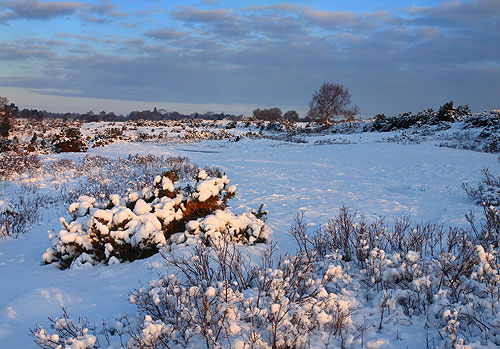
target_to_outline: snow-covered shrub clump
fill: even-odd
[[[233,347],[275,348],[328,347],[330,343],[338,347],[353,330],[351,313],[358,303],[345,288],[351,283],[344,261],[333,257],[327,263],[301,252],[296,256],[286,255],[277,259],[273,257],[274,245],[269,246],[262,256],[262,262],[258,265],[242,255],[236,245],[226,239],[217,240],[212,247],[197,243],[191,256],[180,257],[165,251],[163,255],[169,265],[175,269],[175,273],[151,281],[147,286],[131,291],[130,302],[138,307],[137,317],[114,326],[105,325],[99,331],[87,325],[87,321],[73,321],[65,313],[61,317],[51,321],[51,330],[40,326],[32,331],[36,343],[43,348],[54,348],[90,340],[98,347],[99,340],[111,347],[143,348],[202,347],[212,348]]]
[[[46,329],[40,326],[40,327],[31,330],[31,334],[35,337],[35,343],[42,348],[66,348],[83,349],[100,347],[95,332],[95,327],[88,323],[88,319],[84,318],[77,322],[70,318],[67,312],[63,309],[63,315],[58,319],[49,318],[51,323],[50,327],[55,333],[50,334]]]
[[[489,112],[485,112],[478,116],[472,116],[467,119],[464,124],[464,129],[473,128],[479,129],[480,131],[475,140],[475,144],[476,146],[474,150],[484,151],[485,152],[496,153],[500,152],[500,113],[497,109]]]
[[[35,222],[39,219],[40,215],[39,211],[43,201],[45,198],[41,196],[30,197],[23,191],[21,191],[12,196],[8,201],[0,199],[0,238],[10,236],[17,237],[21,234],[27,232]]]
[[[12,224],[14,220],[15,212],[11,205],[7,202],[3,200],[0,200],[0,237],[10,236],[12,233]]]
[[[483,169],[482,172],[483,176],[477,188],[472,188],[465,182],[463,186],[465,191],[469,198],[478,204],[485,206],[491,206],[500,207],[500,176],[496,177],[490,173],[488,169]]]
[[[194,180],[200,170],[196,165],[191,163],[187,157],[169,157],[150,155],[143,155],[135,154],[124,158],[112,159],[100,156],[87,155],[77,162],[67,160],[62,163],[58,161],[49,163],[45,170],[47,175],[55,176],[58,182],[62,182],[60,186],[61,193],[67,202],[71,203],[77,200],[79,196],[86,195],[92,196],[99,201],[107,199],[111,194],[117,194],[124,196],[133,191],[139,191],[152,182],[157,174],[169,170],[175,170],[179,180]],[[77,187],[68,187],[63,182],[76,177],[80,179]],[[209,168],[205,171],[214,177],[218,170],[213,168]]]
[[[25,150],[19,150],[17,151],[10,151],[0,152],[0,180],[9,180],[16,177],[26,173],[30,176],[34,176],[40,169],[42,165],[40,159],[37,154],[30,153]]]
[[[53,148],[56,153],[70,152],[83,152],[87,150],[88,146],[83,136],[78,128],[68,128],[62,131],[57,135],[53,137],[52,142]]]
[[[165,255],[166,260],[177,269],[179,275],[169,275],[153,281],[146,287],[136,290],[131,295],[131,303],[136,304],[144,319],[140,334],[131,339],[132,346],[168,348],[175,345],[201,347],[235,347],[282,348],[324,345],[329,342],[342,337],[352,325],[350,314],[357,301],[348,293],[340,290],[351,282],[340,260],[334,260],[320,268],[317,260],[302,253],[296,256],[285,256],[274,263],[269,252],[264,256],[262,265],[253,265],[246,261],[233,245],[226,239],[221,241],[210,249],[200,245],[189,258],[182,258],[171,255]],[[322,336],[323,331],[329,335]]]
[[[412,225],[407,218],[397,219],[391,228],[382,220],[369,224],[364,221],[359,221],[344,206],[339,215],[314,234],[309,235],[300,215],[291,230],[301,249],[310,255],[319,255],[326,259],[330,255],[340,255],[347,263],[349,274],[354,281],[345,288],[360,302],[355,312],[363,312],[364,327],[373,327],[383,334],[384,328],[412,324],[421,323],[428,343],[441,343],[439,347],[458,347],[462,345],[475,343],[500,345],[500,328],[497,323],[500,312],[500,259],[498,249],[500,245],[500,211],[492,207],[486,210],[480,226],[475,225],[473,218],[467,217],[472,226],[470,231],[454,228],[447,231],[437,224]],[[353,318],[354,323],[360,319]]]
[[[179,187],[174,186],[175,172],[170,172],[155,178],[153,184],[139,192],[132,192],[126,197],[112,195],[108,202],[100,203],[94,198],[82,195],[77,202],[70,205],[71,222],[61,218],[62,230],[57,234],[50,235],[53,245],[43,255],[44,263],[55,263],[61,268],[75,266],[94,265],[98,263],[110,264],[145,258],[157,253],[162,246],[173,243],[195,244],[198,239],[208,245],[223,237],[228,236],[235,242],[245,244],[252,244],[266,241],[269,231],[263,221],[253,214],[247,213],[237,216],[227,209],[227,201],[235,195],[236,188],[225,175],[211,179],[204,170],[199,172],[196,184]]]

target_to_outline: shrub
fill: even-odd
[[[0,199],[0,237],[5,237],[10,236],[17,237],[21,234],[27,232],[30,228],[39,218],[39,211],[42,204],[41,203],[45,198],[38,196],[30,198],[23,194],[21,194],[9,202]]]
[[[301,214],[297,216],[289,231],[299,244],[296,255],[273,256],[275,248],[271,243],[256,264],[243,255],[227,235],[208,246],[201,243],[195,244],[192,255],[179,256],[167,248],[161,252],[172,274],[160,277],[131,292],[130,302],[138,307],[140,320],[138,325],[128,323],[129,328],[118,332],[121,345],[123,332],[130,337],[125,346],[158,348],[183,347],[288,348],[323,347],[371,347],[381,343],[390,346],[388,333],[381,332],[388,326],[394,326],[389,333],[397,332],[400,326],[425,333],[425,344],[442,347],[460,347],[466,344],[500,346],[498,319],[500,315],[500,257],[489,230],[500,227],[500,214],[497,209],[485,216],[480,227],[473,226],[471,231],[454,228],[445,230],[438,224],[413,225],[407,217],[398,218],[391,227],[381,219],[371,223],[356,218],[356,214],[343,207],[340,213],[319,230],[310,232]],[[35,332],[46,338],[58,339],[67,334],[64,326],[56,329],[54,335],[40,327]],[[82,336],[77,330],[71,338],[65,337],[65,344]],[[112,332],[102,329],[103,336],[109,341]],[[87,328],[79,325],[66,319],[64,323]],[[365,337],[374,339],[365,343]]]
[[[29,153],[23,150],[18,151],[12,151],[0,152],[0,180],[4,180],[13,178],[13,177],[27,173],[31,176],[37,171],[41,168],[41,163],[40,159],[38,155]]]
[[[482,170],[482,177],[476,189],[472,187],[467,183],[463,183],[463,187],[468,197],[476,203],[485,206],[493,206],[500,207],[500,176],[497,178],[489,172],[486,168]]]
[[[87,150],[88,146],[84,140],[81,133],[79,129],[75,128],[69,128],[64,131],[62,131],[56,136],[52,140],[52,144],[56,153],[69,152],[83,152]]]
[[[90,324],[86,318],[79,319],[77,322],[72,319],[63,307],[63,315],[58,318],[49,318],[51,329],[58,333],[49,334],[46,329],[40,326],[35,329],[31,329],[31,333],[35,338],[35,342],[39,347],[48,349],[65,348],[83,348],[87,349],[99,347],[97,337],[95,331],[95,325]]]
[[[152,182],[157,174],[170,170],[176,171],[180,180],[187,181],[194,180],[200,170],[197,166],[191,163],[187,157],[170,157],[135,154],[124,158],[112,159],[100,156],[87,155],[77,162],[50,162],[45,169],[48,175],[57,176],[57,182],[63,198],[68,204],[77,201],[79,196],[86,195],[93,197],[98,201],[106,200],[113,194],[125,196],[134,191],[139,191]],[[80,178],[77,188],[68,188],[61,177]],[[215,176],[219,170],[215,168],[205,168],[208,175]]]
[[[88,196],[81,196],[77,202],[70,205],[69,210],[72,216],[72,221],[68,223],[61,217],[63,228],[58,234],[50,236],[53,246],[46,251],[43,257],[44,263],[56,263],[61,269],[73,266],[93,265],[97,263],[111,264],[145,258],[157,253],[160,247],[173,243],[193,244],[199,239],[208,245],[222,237],[229,237],[234,242],[252,244],[265,241],[268,235],[268,230],[263,221],[248,212],[238,216],[226,209],[228,200],[234,196],[236,187],[229,185],[229,181],[225,175],[213,178],[209,177],[204,170],[200,172],[195,186],[187,185],[181,188],[173,186],[178,174],[174,170],[154,178],[153,185],[145,188],[140,192],[132,192],[125,198],[113,194],[108,202],[98,203],[96,199]]]
[[[337,290],[336,284],[349,283],[349,278],[343,271],[341,266],[333,263],[317,275],[316,261],[303,254],[292,256],[287,255],[273,263],[273,246],[264,253],[262,265],[255,265],[245,260],[235,247],[226,239],[209,248],[199,245],[190,257],[177,257],[171,254],[164,255],[168,263],[178,271],[178,276],[170,275],[153,281],[146,287],[134,290],[130,298],[131,302],[137,305],[144,318],[140,334],[132,339],[132,345],[167,348],[177,343],[186,346],[203,343],[208,347],[245,347],[274,348],[303,347],[313,339],[317,339],[317,332],[323,330],[340,339],[351,325],[350,313],[354,300],[349,297],[326,289]]]
[[[407,129],[414,127],[421,127],[424,125],[434,125],[439,121],[433,117],[435,114],[432,109],[427,109],[429,110],[424,110],[415,115],[411,112],[407,112],[394,117],[388,117],[383,114],[377,114],[374,118],[374,120],[371,126],[372,131],[386,132],[394,130]]]
[[[464,121],[464,128],[486,128],[494,130],[500,128],[500,112],[496,111],[491,111],[489,112],[484,112],[480,115],[468,116]]]
[[[16,214],[16,213],[10,204],[2,200],[0,200],[0,237],[3,237],[12,235],[12,230],[14,221]]]

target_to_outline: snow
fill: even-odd
[[[172,182],[169,178],[165,177],[163,177],[162,180],[162,189],[166,191],[173,192],[174,192],[174,186]]]
[[[141,199],[137,201],[134,208],[134,213],[137,215],[144,215],[150,212],[152,208],[150,204],[147,203],[143,200]]]
[[[205,293],[205,295],[209,298],[214,298],[216,294],[216,289],[213,287],[209,287]]]
[[[415,222],[438,222],[445,225],[466,226],[464,214],[470,210],[479,216],[482,209],[469,200],[462,190],[462,182],[477,183],[481,169],[487,167],[494,173],[500,173],[497,155],[437,147],[431,143],[411,144],[379,143],[380,139],[390,134],[352,135],[335,135],[336,141],[355,142],[355,144],[329,144],[323,145],[299,144],[268,140],[254,140],[244,139],[239,142],[211,141],[182,145],[171,143],[160,145],[121,142],[91,149],[91,153],[114,158],[131,154],[148,154],[186,156],[200,166],[220,166],[238,187],[238,194],[230,203],[232,212],[245,212],[264,203],[269,212],[267,224],[273,232],[272,237],[281,253],[294,253],[297,245],[287,233],[296,211],[303,212],[312,229],[319,227],[333,217],[340,206],[347,205],[369,220],[383,215],[389,220],[396,216],[409,215]],[[74,264],[80,268],[60,270],[53,265],[41,265],[41,260],[51,260],[50,252],[43,253],[51,244],[46,233],[60,230],[59,216],[68,208],[55,205],[43,210],[43,222],[17,239],[0,239],[0,272],[2,276],[0,308],[0,348],[35,347],[32,337],[27,336],[29,329],[39,324],[47,325],[47,316],[58,316],[63,305],[73,317],[85,316],[99,324],[103,320],[114,322],[117,314],[134,314],[137,308],[128,302],[130,290],[139,286],[138,279],[145,285],[159,273],[166,273],[159,255],[129,263],[121,263],[112,256],[107,265],[88,266],[93,262],[83,253]],[[141,236],[158,229],[157,218],[175,217],[174,199],[167,198],[155,204],[162,208],[151,214],[151,205],[145,202],[141,193],[131,193],[129,199],[137,202],[134,211],[122,206],[112,213],[95,207],[91,198],[83,197],[68,209],[76,216],[82,217],[89,211],[102,222],[102,233],[107,221],[117,225],[138,218],[140,225],[125,228],[121,233],[127,236],[133,228]],[[423,324],[415,325],[422,319],[416,319],[414,326],[386,326],[383,338],[366,338],[365,348],[403,347],[420,348],[424,337]],[[197,187],[198,200],[204,201],[215,195],[228,184],[227,179],[215,179]],[[186,229],[190,232],[201,228],[208,233],[217,231],[227,220],[222,214],[203,222],[190,222]],[[78,233],[78,220],[60,237],[66,241],[83,239]],[[71,344],[76,348],[92,345],[96,338],[89,334]],[[168,331],[150,318],[144,331]],[[263,247],[254,246],[246,248],[247,253],[256,258]],[[417,262],[416,252],[409,252],[403,259],[410,263]],[[486,263],[488,251],[478,251],[481,263]],[[319,312],[318,321],[325,324],[328,314]],[[181,255],[190,249],[180,245],[176,251]],[[162,180],[162,189],[172,190],[169,182]],[[453,317],[453,309],[448,309],[442,318]],[[340,271],[332,267],[327,274],[339,275]],[[122,205],[117,197],[111,197],[114,206]],[[181,232],[175,238],[185,242],[186,236]],[[278,311],[278,304],[272,304],[270,311]],[[8,192],[0,203],[9,201]],[[159,235],[154,242],[164,244]],[[215,296],[214,288],[207,296]],[[226,190],[232,193],[233,185]],[[320,294],[326,299],[325,291]]]
[[[104,210],[100,209],[100,210],[95,211],[93,217],[101,221],[105,224],[112,222],[113,218],[113,213],[112,211]]]
[[[128,221],[132,220],[135,216],[132,211],[128,208],[124,207],[125,208],[119,208],[117,212],[114,213],[113,218],[113,224],[116,225],[120,225],[127,221]]]
[[[372,349],[385,348],[390,347],[389,343],[387,340],[383,339],[378,339],[380,340],[372,340],[367,342],[366,345],[366,349]]]
[[[215,178],[203,181],[199,183],[196,187],[197,194],[193,196],[200,202],[204,202],[210,198],[217,196],[221,192],[225,185],[229,183],[227,176],[223,176],[223,178]]]
[[[9,203],[4,200],[0,200],[0,214],[10,210],[12,209]]]

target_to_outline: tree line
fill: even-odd
[[[13,118],[28,118],[32,119],[57,118],[67,120],[77,120],[89,122],[107,121],[146,120],[180,120],[188,118],[196,118],[210,120],[220,120],[224,119],[239,120],[243,119],[244,115],[235,115],[222,112],[218,113],[211,112],[187,114],[155,108],[153,110],[133,111],[126,115],[103,111],[96,113],[89,111],[85,113],[60,113],[34,109],[19,109],[14,103],[10,103],[6,97],[0,97],[0,130],[4,135],[10,129]],[[325,83],[313,95],[309,105],[309,111],[302,121],[319,121],[328,124],[342,116],[348,121],[353,121],[359,110],[356,106],[350,107],[351,96],[347,88],[339,84]],[[296,110],[289,110],[283,113],[280,108],[274,107],[267,109],[254,109],[252,115],[255,119],[267,121],[285,120],[295,122],[301,118]]]

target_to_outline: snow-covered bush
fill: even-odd
[[[96,133],[89,143],[90,143],[92,148],[101,147],[113,143],[117,141],[126,140],[130,140],[130,137],[124,135],[124,129],[116,127],[112,127],[104,129],[102,133]],[[126,125],[125,128],[126,130]]]
[[[471,115],[464,119],[464,128],[468,129],[471,128],[483,128],[487,129],[491,131],[498,131],[500,128],[500,110],[493,110],[488,112],[484,112],[478,115]]]
[[[87,150],[88,146],[81,133],[78,128],[68,128],[62,131],[52,139],[52,144],[56,153],[71,152],[83,152]]]
[[[69,223],[61,217],[62,230],[58,233],[49,235],[53,245],[43,255],[44,263],[56,263],[61,269],[73,266],[93,265],[99,263],[111,264],[145,258],[157,253],[160,247],[173,243],[195,244],[199,239],[208,245],[225,236],[238,243],[251,244],[266,241],[269,231],[263,221],[250,213],[244,213],[238,216],[226,209],[228,200],[234,196],[236,187],[231,184],[225,175],[213,178],[208,176],[204,170],[199,172],[196,184],[179,187],[173,186],[177,176],[174,170],[154,179],[153,185],[146,187],[141,192],[131,192],[126,198],[113,194],[107,202],[100,203],[94,198],[82,195],[77,202],[70,205],[69,210],[72,218]]]
[[[123,158],[114,159],[93,155],[87,155],[76,162],[65,159],[49,162],[44,168],[45,176],[54,177],[56,184],[56,188],[60,191],[62,199],[69,204],[78,200],[80,196],[87,195],[95,198],[99,201],[106,200],[110,195],[115,194],[126,197],[130,192],[139,191],[152,182],[157,174],[171,170],[176,172],[180,180],[187,181],[194,180],[200,170],[196,165],[191,163],[187,157],[169,157],[150,155],[140,155],[136,154]],[[220,172],[217,168],[204,168],[208,175],[215,176]],[[78,182],[76,186],[70,186],[67,182],[78,177]]]
[[[95,326],[91,325],[86,318],[79,319],[77,322],[71,319],[65,309],[63,307],[63,315],[57,319],[49,318],[50,323],[51,333],[41,326],[31,330],[31,334],[35,337],[35,343],[42,348],[47,349],[69,348],[74,349],[88,349],[100,347],[99,345],[95,331]]]
[[[303,347],[312,342],[321,343],[323,330],[341,341],[351,326],[351,311],[356,302],[348,293],[339,291],[338,285],[347,285],[351,280],[339,263],[333,262],[320,269],[316,261],[301,253],[296,256],[285,256],[274,263],[272,256],[272,246],[265,254],[262,265],[255,265],[244,259],[235,247],[226,239],[209,248],[199,244],[190,257],[177,257],[173,255],[164,255],[168,263],[176,268],[177,273],[154,280],[148,286],[133,291],[130,298],[131,302],[137,305],[145,320],[138,335],[132,339],[133,346],[166,348],[179,344],[183,346],[200,344],[209,347],[247,347],[272,348]]]
[[[500,225],[500,214],[496,209],[484,217],[480,226],[472,226],[470,231],[454,228],[445,230],[438,224],[413,225],[405,216],[389,226],[382,219],[368,224],[344,207],[321,229],[310,232],[301,215],[297,216],[289,231],[299,244],[297,254],[273,257],[274,246],[270,244],[263,254],[260,265],[245,256],[229,235],[225,235],[208,246],[200,240],[193,240],[193,254],[179,256],[172,247],[161,250],[169,268],[168,273],[131,292],[130,301],[138,307],[138,316],[119,331],[99,330],[96,336],[115,342],[125,343],[129,347],[169,348],[174,347],[294,348],[317,347],[352,348],[363,347],[398,346],[398,330],[405,332],[425,333],[425,343],[430,346],[459,347],[469,345],[500,346],[500,340],[500,256],[496,242],[489,238]],[[37,340],[59,339],[66,335],[61,328],[53,328],[54,335],[39,327]],[[64,339],[68,344],[82,336],[78,332]],[[78,324],[65,319],[66,324]]]
[[[273,244],[263,252],[261,264],[256,264],[242,254],[237,246],[227,238],[216,241],[211,247],[201,243],[194,246],[193,255],[179,256],[166,249],[161,252],[174,273],[151,281],[148,285],[132,291],[130,297],[130,302],[138,307],[137,320],[122,322],[116,326],[105,325],[98,330],[89,326],[87,320],[72,321],[65,312],[60,319],[52,320],[48,330],[40,326],[31,332],[36,336],[35,342],[44,348],[54,348],[60,345],[83,344],[83,340],[91,340],[89,347],[99,342],[137,348],[204,347],[237,347],[280,348],[297,347],[339,345],[346,341],[353,329],[351,313],[358,303],[345,289],[351,282],[343,261],[333,258],[325,264],[300,252],[297,256],[286,255],[276,260],[273,256]]]
[[[14,177],[27,173],[30,175],[34,175],[41,167],[41,162],[39,156],[35,154],[30,153],[25,150],[18,150],[16,151],[10,151],[0,152],[0,180],[8,180]]]
[[[0,237],[3,237],[12,235],[12,227],[16,213],[9,203],[3,200],[0,200]]]
[[[478,226],[471,215],[466,216],[471,225],[471,230],[451,228],[447,231],[437,224],[412,225],[408,218],[404,217],[396,220],[393,226],[389,226],[382,220],[369,224],[365,221],[356,219],[356,215],[343,206],[338,216],[329,221],[325,226],[313,233],[309,232],[302,216],[298,215],[290,231],[298,243],[299,249],[307,255],[327,259],[332,255],[338,256],[346,262],[346,268],[353,281],[346,289],[357,294],[357,299],[366,301],[354,310],[365,308],[378,308],[379,318],[371,320],[374,328],[383,329],[384,324],[398,324],[405,321],[412,322],[415,317],[424,317],[427,330],[434,339],[441,338],[443,344],[452,346],[478,342],[500,344],[500,328],[497,318],[500,314],[500,278],[498,269],[500,260],[498,249],[500,245],[500,211],[493,207],[486,207],[484,216]]]
[[[385,132],[402,129],[408,129],[411,127],[420,127],[424,125],[434,125],[440,121],[435,117],[436,113],[430,109],[429,110],[425,110],[415,115],[411,112],[403,113],[397,116],[392,117],[388,117],[383,114],[379,114],[374,117],[374,120],[371,126],[371,131]]]
[[[45,198],[37,195],[30,197],[32,196],[24,195],[27,193],[18,193],[20,194],[10,199],[10,202],[0,199],[0,237],[5,237],[10,236],[17,237],[21,234],[27,232],[32,225],[40,218],[39,210],[42,205],[41,203]]]
[[[478,184],[477,188],[473,188],[466,183],[463,184],[464,189],[469,198],[478,204],[485,206],[493,206],[500,207],[500,174],[497,178],[489,172],[486,168],[482,170],[482,177],[479,184]]]

